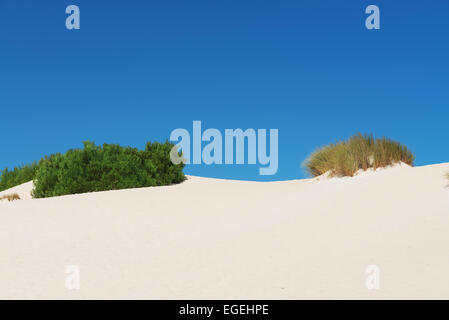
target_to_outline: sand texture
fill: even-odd
[[[30,199],[31,182],[0,194],[18,192],[23,200],[11,202],[0,201],[0,299],[312,299],[417,299],[449,299],[449,181],[443,176],[449,169],[447,163],[415,168],[403,166],[361,174],[353,178],[322,178],[276,182],[247,182],[194,177],[179,185],[93,193],[42,199]],[[66,289],[66,267],[77,265],[80,271],[80,290]],[[365,283],[368,276],[365,272],[368,265],[379,267],[379,290],[368,290]]]

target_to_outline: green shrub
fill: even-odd
[[[34,179],[35,173],[37,169],[37,163],[32,163],[32,164],[14,168],[14,170],[10,171],[7,168],[1,171],[0,180],[0,191],[3,191],[24,183],[28,182]]]
[[[174,145],[168,142],[162,144],[157,142],[153,143],[147,143],[145,150],[139,150],[135,148],[127,147],[111,144],[106,144],[98,146],[91,142],[84,142],[84,149],[73,149],[64,154],[55,154],[40,160],[34,181],[35,187],[32,197],[41,198],[81,193],[143,187],[167,185],[182,182],[185,178],[182,171],[184,164],[175,165],[171,162],[169,154]]]
[[[352,137],[348,140],[329,145],[315,151],[305,162],[305,167],[312,176],[318,176],[328,172],[333,176],[353,176],[359,169],[366,170],[369,168],[375,168],[385,167],[396,163],[403,162],[412,166],[414,161],[414,156],[407,147],[399,143],[386,138],[375,139],[372,135],[363,135],[359,134]]]

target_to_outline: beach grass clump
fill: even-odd
[[[33,180],[37,169],[37,163],[33,163],[29,165],[25,165],[17,167],[12,170],[10,170],[7,168],[1,171],[0,178],[0,191],[3,191],[19,185]]]
[[[101,191],[168,185],[182,182],[185,178],[183,171],[184,163],[173,164],[170,159],[170,152],[174,145],[170,143],[147,142],[145,150],[129,147],[124,147],[114,144],[105,144],[99,147],[92,142],[84,142],[84,149],[73,149],[64,154],[59,153],[46,157],[40,161],[34,180],[34,188],[32,192],[33,198],[44,198],[72,194]]]
[[[39,163],[34,180],[35,189],[31,192],[34,198],[42,198],[81,193],[122,189],[168,185],[182,182],[185,178],[183,171],[184,163],[173,164],[170,158],[170,153],[174,145],[168,142],[163,143],[153,142],[148,142],[144,150],[130,147],[124,147],[114,144],[105,144],[99,147],[92,142],[84,142],[84,149],[73,149],[64,154],[60,153],[45,157]]]
[[[6,199],[10,202],[12,201],[19,200],[21,199],[19,195],[16,193],[12,194],[8,194],[3,196],[0,196],[0,200],[4,200]]]
[[[332,176],[353,176],[357,171],[372,168],[376,169],[402,162],[412,166],[415,158],[411,151],[405,146],[395,141],[385,138],[376,138],[372,135],[366,135],[358,134],[345,141],[341,141],[324,147],[317,150],[306,160],[305,165],[308,172],[313,176],[319,176],[328,172]]]

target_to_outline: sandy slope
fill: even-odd
[[[95,193],[44,199],[0,203],[0,298],[68,298],[223,299],[380,298],[449,298],[449,189],[443,175],[449,168],[449,163],[416,168],[400,167],[360,175],[354,178],[318,179],[266,183],[232,181],[193,177],[181,185]],[[380,269],[380,290],[368,290],[365,286],[365,267],[376,264]],[[69,291],[65,288],[67,265],[79,265],[81,289]],[[17,188],[25,194],[29,184]]]
[[[28,200],[32,199],[31,192],[31,191],[33,187],[33,182],[31,181],[12,188],[2,192],[0,192],[0,198],[5,195],[18,194],[22,200]],[[3,201],[9,201],[5,199],[2,200],[0,200],[0,202]]]

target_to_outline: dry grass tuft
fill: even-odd
[[[12,194],[5,195],[1,197],[0,196],[0,200],[4,200],[7,199],[9,201],[19,200],[21,199],[19,195],[16,193]]]
[[[305,162],[305,167],[312,176],[318,176],[328,172],[333,176],[353,176],[359,169],[366,170],[369,168],[377,169],[401,162],[412,166],[415,158],[412,152],[405,146],[399,143],[386,138],[374,138],[373,135],[367,135],[357,134],[348,140],[329,145],[315,151]]]

